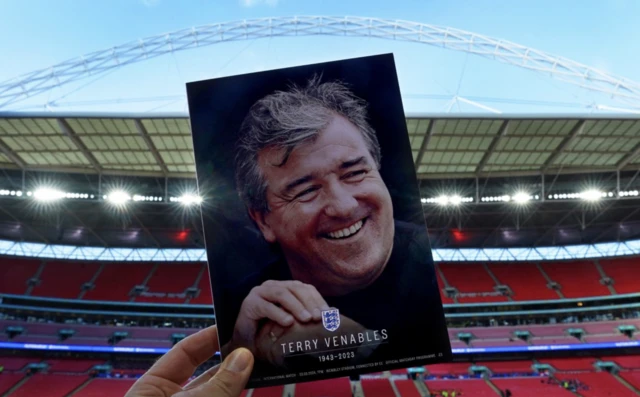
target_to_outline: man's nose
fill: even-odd
[[[351,216],[352,212],[357,208],[358,204],[352,193],[340,186],[334,186],[330,191],[325,210],[326,215],[333,217],[342,217],[346,218]]]

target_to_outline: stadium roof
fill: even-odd
[[[640,169],[640,115],[591,116],[473,115],[447,114],[443,115],[407,115],[407,124],[419,179],[437,179],[609,172]],[[176,178],[195,178],[195,170],[188,115],[184,114],[116,114],[0,113],[0,168],[71,173]]]

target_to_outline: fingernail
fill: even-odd
[[[240,348],[236,350],[227,358],[225,368],[232,372],[242,372],[246,369],[249,364],[251,356],[250,352],[244,348]]]
[[[312,317],[310,313],[306,310],[303,310],[300,314],[302,321],[308,321]]]
[[[294,319],[291,315],[287,315],[284,319],[283,321],[287,324],[289,324],[293,323]]]

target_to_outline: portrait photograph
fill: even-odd
[[[214,311],[222,357],[241,346],[253,351],[256,363],[247,388],[311,381],[451,361],[451,351],[409,139],[393,54],[384,54],[192,82],[186,84],[199,191],[204,200],[201,209],[214,304]]]

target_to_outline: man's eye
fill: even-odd
[[[313,192],[314,192],[318,189],[315,187],[311,187],[297,194],[294,198],[295,199],[302,199],[309,198]]]
[[[363,176],[367,173],[367,170],[358,170],[349,173],[344,176],[345,179],[356,179]]]

